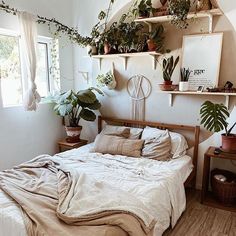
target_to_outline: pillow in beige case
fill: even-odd
[[[130,128],[121,126],[118,126],[106,125],[103,130],[102,130],[100,134],[103,135],[107,135],[118,136],[122,137],[127,138],[130,136]]]
[[[131,139],[139,139],[143,131],[143,129],[141,128],[137,128],[121,126],[110,125],[106,125],[102,131],[101,134],[110,135],[122,136]],[[127,129],[129,130],[129,134],[127,134]]]
[[[144,140],[134,140],[126,139],[121,137],[108,135],[103,135],[99,134],[96,138],[94,143],[94,147],[92,151],[105,154],[120,155],[128,156],[133,157],[140,157],[141,155],[141,151],[143,146]]]
[[[144,145],[142,152],[142,157],[147,158],[153,159],[161,161],[165,161],[170,159],[171,155],[171,138],[167,129],[165,132],[161,133],[157,136],[154,138],[146,139]]]

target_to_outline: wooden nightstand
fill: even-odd
[[[89,142],[86,140],[81,139],[79,142],[75,143],[69,143],[65,140],[60,141],[57,143],[59,148],[59,152],[60,152],[73,149],[76,148],[78,148],[87,144]]]
[[[214,152],[216,147],[209,147],[205,154],[204,155],[204,162],[203,175],[202,184],[201,199],[201,203],[207,205],[218,208],[231,211],[235,211],[236,213],[236,204],[233,206],[225,206],[215,199],[213,195],[208,189],[209,186],[210,164],[212,158],[218,158],[226,160],[236,160],[236,154],[230,154],[222,152],[219,153],[221,154],[215,154]]]

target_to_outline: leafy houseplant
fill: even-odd
[[[150,51],[160,51],[158,52],[162,51],[163,45],[164,35],[163,37],[164,29],[163,25],[159,25],[158,27],[153,30],[153,31],[148,34],[148,41],[147,39],[148,49]]]
[[[94,92],[93,93],[94,88],[91,88],[77,92],[70,90],[67,92],[61,94],[54,99],[55,103],[54,110],[56,114],[63,117],[67,117],[69,125],[65,127],[68,136],[67,141],[70,142],[78,142],[80,138],[80,134],[83,127],[79,125],[80,119],[83,119],[87,121],[94,121],[96,118],[96,114],[92,111],[100,109],[101,105],[96,96]],[[100,90],[95,90],[98,91],[100,94]]]
[[[98,75],[96,79],[98,86],[105,87],[103,86],[107,86],[109,90],[110,89],[114,89],[115,88],[117,83],[116,82],[115,78],[112,72],[110,71],[105,74],[102,74]]]
[[[222,135],[222,149],[228,152],[236,152],[236,134],[231,133],[236,124],[236,121],[228,130],[228,123],[226,119],[229,117],[229,112],[227,108],[227,107],[222,104],[215,104],[209,101],[207,101],[202,104],[200,111],[201,119],[201,124],[208,130],[212,132],[218,132],[224,130],[226,131]]]
[[[164,83],[168,85],[168,84],[172,84],[171,78],[176,67],[179,61],[179,55],[174,61],[174,57],[172,56],[168,58],[164,58],[163,61],[163,66],[162,71],[163,69],[163,75]]]
[[[186,29],[188,26],[187,17],[191,7],[195,0],[194,0],[192,4],[191,0],[168,0],[168,9],[169,13],[171,16],[171,23],[177,27],[178,28],[182,29]]]
[[[136,8],[133,9],[133,11],[134,15],[138,15],[141,18],[145,18],[150,17],[150,14],[153,13],[154,9],[152,6],[152,1],[150,0],[141,0]],[[138,2],[139,1],[136,1],[136,6]]]
[[[191,75],[191,72],[189,68],[188,69],[184,68],[181,68],[180,70],[181,80],[179,84],[179,91],[188,91],[189,87],[189,83],[188,83],[190,75]]]

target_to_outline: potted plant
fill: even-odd
[[[107,72],[106,74],[102,74],[98,75],[96,79],[97,83],[98,86],[102,87],[106,86],[107,88],[111,90],[111,89],[115,89],[116,85],[117,85],[114,75],[112,71]]]
[[[147,43],[149,52],[150,51],[161,51],[161,50],[163,46],[163,42],[164,38],[163,33],[164,33],[164,29],[163,25],[159,25],[158,27],[153,30],[153,31],[148,34],[148,38]]]
[[[171,57],[163,59],[162,67],[164,83],[160,85],[161,90],[166,90],[164,91],[173,90],[172,81],[171,79],[174,71],[179,61],[179,55],[174,61],[174,57],[172,55]]]
[[[236,153],[236,134],[231,133],[236,124],[236,121],[229,129],[227,119],[229,116],[229,112],[227,108],[227,107],[222,104],[215,104],[209,101],[207,101],[202,104],[200,111],[201,119],[201,124],[208,130],[212,132],[218,132],[224,130],[226,131],[222,135],[222,150],[229,152]]]
[[[69,124],[65,128],[67,135],[67,141],[72,143],[80,141],[80,135],[82,128],[79,124],[81,118],[87,121],[93,121],[97,118],[93,110],[98,110],[101,106],[101,105],[93,91],[96,88],[90,88],[88,89],[77,92],[70,90],[67,92],[61,94],[53,99],[56,104],[54,107],[54,111],[55,111],[57,115],[67,118]],[[100,93],[102,93],[98,90],[95,90]]]
[[[138,15],[139,18],[146,18],[150,17],[151,13],[155,10],[152,6],[152,1],[150,0],[143,0],[139,1],[136,1],[134,5],[134,9],[133,7],[132,12],[136,17]]]
[[[188,69],[184,68],[181,68],[180,70],[181,80],[179,84],[179,91],[188,91],[189,89],[189,78],[191,74],[191,72],[189,68]]]
[[[178,28],[182,29],[186,29],[188,26],[187,17],[189,12],[192,5],[193,4],[191,0],[168,0],[168,9],[169,13],[171,16],[171,24],[175,25]],[[196,0],[192,1],[195,2]]]

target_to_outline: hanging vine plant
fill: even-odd
[[[68,37],[71,42],[74,43],[78,44],[80,46],[84,47],[88,45],[92,42],[92,37],[82,36],[81,36],[76,28],[67,26],[58,21],[54,18],[50,18],[44,17],[38,15],[37,18],[37,23],[40,24],[47,24],[51,32],[53,31],[54,36],[59,37],[63,34]],[[15,8],[13,8],[8,5],[3,1],[0,4],[0,9],[8,13],[15,15],[17,15],[18,10]]]
[[[192,6],[195,4],[196,0],[190,1],[192,0],[168,0],[168,9],[169,13],[171,16],[171,24],[175,25],[178,28],[182,29],[186,29],[188,26],[189,25],[188,20],[188,14]]]

